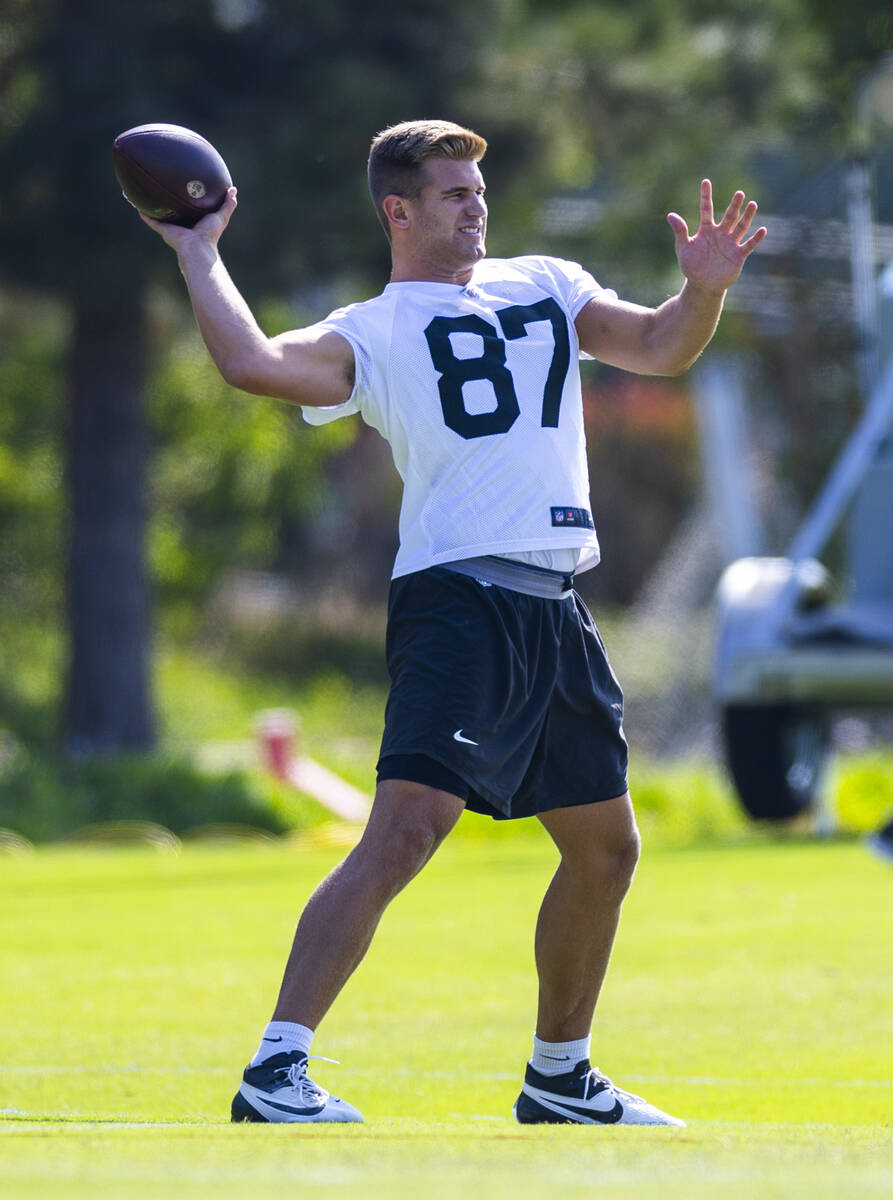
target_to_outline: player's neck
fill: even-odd
[[[396,254],[392,258],[392,268],[390,279],[391,283],[408,282],[429,282],[464,286],[470,282],[473,272],[474,263],[464,263],[460,266],[438,263]]]

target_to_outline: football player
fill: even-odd
[[[176,250],[204,340],[223,377],[240,389],[297,403],[311,425],[358,414],[387,438],[404,487],[389,605],[387,653],[391,681],[374,803],[362,840],[315,890],[300,918],[275,1009],[232,1104],[232,1120],[264,1122],[362,1121],[360,1111],[316,1085],[306,1072],[313,1033],[365,953],[387,904],[426,864],[466,808],[499,820],[536,818],[553,838],[561,859],[541,905],[534,938],[539,997],[532,1053],[514,1111],[519,1123],[685,1124],[620,1087],[590,1065],[590,1030],[623,902],[637,862],[639,837],[628,790],[622,695],[593,620],[573,587],[576,575],[598,563],[599,546],[591,514],[578,360],[582,353],[632,373],[678,375],[693,363],[713,336],[727,291],[767,231],[751,229],[757,206],[738,191],[716,220],[709,179],[700,184],[700,222],[692,235],[679,214],[667,215],[684,281],[680,291],[655,309],[625,302],[579,265],[547,256],[488,259],[483,137],[447,121],[413,121],[384,130],[373,141],[367,167],[371,198],[391,246],[392,273],[380,296],[336,310],[317,324],[274,337],[265,336],[223,265],[217,244],[237,205],[233,188],[221,209],[188,229],[142,218]]]

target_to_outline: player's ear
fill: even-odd
[[[406,228],[409,224],[409,215],[404,197],[392,194],[385,197],[382,202],[382,208],[390,224],[399,228]]]

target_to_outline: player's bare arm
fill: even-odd
[[[270,338],[260,328],[249,307],[234,284],[220,256],[217,244],[236,207],[236,191],[232,188],[220,210],[203,218],[192,229],[140,216],[176,252],[202,336],[219,371],[230,384],[249,393],[268,396],[315,407],[339,404],[348,399],[353,388],[354,354],[348,342],[336,333],[309,328],[292,331]]]
[[[719,222],[714,219],[711,181],[704,179],[701,184],[699,227],[691,237],[685,219],[673,212],[666,217],[675,237],[676,256],[685,281],[680,292],[655,309],[615,300],[593,299],[578,315],[575,323],[583,350],[609,365],[641,374],[679,375],[695,361],[713,336],[720,316],[726,292],[738,278],[747,258],[766,236],[765,226],[749,233],[758,205],[752,200],[745,203],[744,192],[736,191]]]

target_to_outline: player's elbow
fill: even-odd
[[[683,358],[671,359],[666,362],[660,370],[654,373],[667,377],[679,377],[686,373],[697,359],[698,355]]]
[[[262,359],[256,356],[245,354],[218,359],[217,365],[221,375],[230,386],[253,395],[270,395],[270,376]]]
[[[696,360],[697,356],[690,358],[673,357],[664,353],[641,354],[636,360],[632,368],[635,374],[659,377],[678,377],[684,374]]]
[[[227,384],[236,389],[255,395],[266,394],[266,390],[258,377],[253,373],[240,364],[220,366],[220,372]]]

